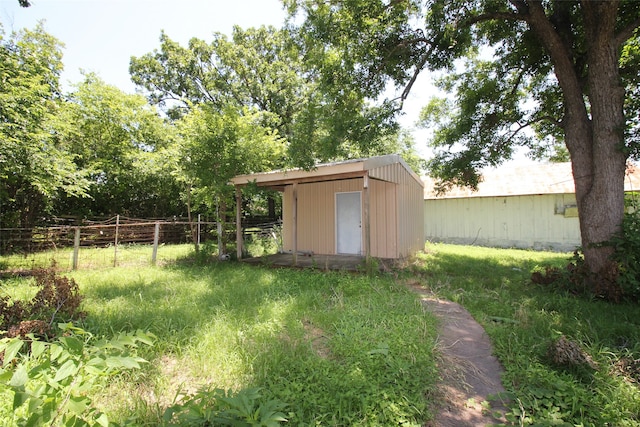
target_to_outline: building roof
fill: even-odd
[[[239,186],[254,183],[259,186],[278,188],[294,183],[315,182],[342,179],[362,177],[367,171],[372,178],[385,179],[385,173],[375,173],[381,171],[387,166],[398,164],[409,172],[420,185],[424,185],[420,178],[398,154],[386,155],[360,159],[355,159],[331,163],[319,164],[313,169],[308,171],[301,169],[280,170],[243,175],[239,175],[231,179],[231,184]]]
[[[575,193],[575,188],[570,162],[565,163],[539,163],[523,165],[505,166],[482,171],[482,179],[476,192],[467,187],[454,187],[449,191],[443,194],[436,194],[435,187],[435,180],[429,177],[422,177],[425,184],[424,191],[425,199],[461,198],[478,197],[493,197],[550,194],[560,194]],[[625,191],[640,191],[640,167],[630,164],[625,179]]]

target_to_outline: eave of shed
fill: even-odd
[[[252,183],[262,187],[278,188],[295,183],[300,183],[317,182],[362,177],[366,172],[398,163],[407,170],[420,185],[424,185],[422,181],[410,168],[399,155],[395,154],[321,164],[317,165],[314,169],[306,171],[302,169],[280,170],[251,174],[239,175],[231,179],[231,184],[238,186],[243,186]]]

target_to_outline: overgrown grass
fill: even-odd
[[[286,413],[291,425],[419,425],[431,418],[426,397],[433,389],[436,378],[434,353],[436,330],[433,317],[424,310],[413,294],[387,277],[370,277],[339,273],[267,269],[229,262],[202,264],[185,263],[163,268],[123,268],[74,272],[72,276],[78,283],[85,298],[83,308],[87,313],[84,327],[95,334],[111,335],[117,331],[143,329],[157,335],[156,346],[145,357],[151,361],[150,368],[118,379],[104,393],[102,401],[120,420],[133,419],[134,425],[158,425],[162,409],[172,403],[177,393],[195,392],[202,387],[230,389],[261,387],[268,398],[287,403]]]
[[[427,252],[417,258],[411,273],[420,277],[422,285],[440,296],[460,303],[467,308],[484,327],[492,339],[495,351],[507,371],[502,381],[512,396],[511,422],[518,425],[640,426],[640,307],[636,304],[613,304],[594,299],[590,300],[531,283],[531,273],[548,265],[564,268],[571,259],[571,254],[561,254],[438,244],[427,246]],[[580,344],[599,366],[596,370],[583,366],[557,366],[547,354],[550,346],[561,335]]]
[[[418,282],[438,296],[463,304],[485,328],[506,371],[503,381],[513,404],[508,416],[512,425],[640,426],[640,306],[587,299],[530,282],[531,273],[548,265],[564,268],[572,255],[540,252],[432,244],[406,268],[394,277],[270,269],[229,262],[212,262],[206,252],[160,267],[125,267],[71,272],[85,297],[83,308],[88,314],[82,326],[97,335],[112,336],[121,331],[148,330],[158,337],[155,345],[142,356],[152,362],[144,369],[116,377],[97,399],[117,421],[134,425],[162,425],[161,414],[180,394],[193,393],[202,387],[239,390],[260,387],[265,398],[288,404],[284,412],[291,425],[420,425],[434,416],[428,410],[437,377],[434,352],[436,329],[432,315],[425,312],[415,296],[400,284],[404,281]],[[550,346],[560,335],[578,343],[597,362],[597,369],[580,366],[557,366],[547,353]],[[28,298],[23,279],[3,282],[0,292]]]

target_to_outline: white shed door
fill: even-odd
[[[339,254],[361,254],[362,246],[361,215],[361,192],[346,192],[342,193],[336,193],[336,252]]]

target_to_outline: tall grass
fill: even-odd
[[[426,253],[420,256],[414,265],[412,274],[419,277],[423,286],[440,296],[460,303],[468,309],[483,326],[493,341],[495,352],[507,371],[502,381],[511,394],[513,407],[509,418],[517,425],[639,426],[640,421],[640,307],[636,304],[612,304],[601,300],[578,297],[553,285],[543,286],[530,282],[531,273],[546,266],[565,267],[571,259],[571,254],[483,248],[439,244],[428,245]],[[558,366],[549,355],[550,347],[562,335],[580,345],[599,364],[596,370],[581,366]]]
[[[78,283],[84,296],[85,327],[96,334],[109,335],[122,330],[144,329],[158,336],[157,345],[146,356],[151,362],[148,370],[114,381],[101,400],[120,419],[134,419],[136,425],[158,425],[162,409],[175,399],[176,394],[194,392],[202,387],[232,389],[262,387],[268,397],[287,403],[290,423],[297,425],[419,425],[431,418],[426,395],[432,391],[436,377],[434,353],[436,329],[432,315],[424,310],[413,294],[387,277],[372,277],[335,273],[269,269],[233,263],[194,264],[186,263],[159,268],[123,268],[73,272],[72,276]]]

